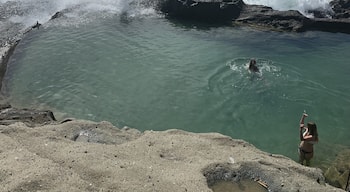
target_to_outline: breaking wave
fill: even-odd
[[[8,19],[12,22],[24,24],[27,27],[32,25],[38,21],[40,23],[44,23],[48,21],[56,12],[65,12],[68,17],[73,18],[74,22],[78,20],[75,18],[80,18],[85,21],[87,17],[91,17],[91,15],[98,15],[101,17],[106,17],[111,15],[120,14],[126,15],[129,17],[140,17],[153,15],[157,14],[153,6],[149,5],[150,3],[143,0],[77,0],[73,1],[69,0],[54,0],[56,1],[48,0],[0,0],[0,6],[3,6],[3,9],[10,11],[12,16]]]
[[[310,10],[320,9],[323,10],[328,10],[330,9],[329,2],[332,0],[244,0],[245,4],[250,4],[263,5],[271,7],[276,10],[284,11],[287,10],[297,10],[304,14],[304,15],[308,15],[307,11]]]

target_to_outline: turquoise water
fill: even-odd
[[[316,147],[315,164],[327,162],[343,147],[349,147],[350,101],[350,66],[348,61],[350,48],[350,35],[345,34],[316,32],[296,33],[283,33],[259,31],[249,28],[237,28],[170,21],[161,17],[122,17],[115,15],[97,18],[97,22],[84,23],[75,25],[64,25],[57,20],[29,34],[21,41],[9,63],[5,81],[6,85],[4,91],[16,106],[52,109],[59,118],[72,117],[100,121],[104,120],[109,121],[119,127],[128,126],[143,130],[163,130],[175,128],[195,132],[218,132],[236,138],[243,139],[268,152],[282,154],[297,160],[298,124],[301,114],[305,109],[309,114],[309,120],[315,121],[318,126],[320,142]],[[250,58],[256,58],[262,74],[254,75],[247,72],[246,65]]]

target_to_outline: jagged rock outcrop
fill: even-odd
[[[350,0],[334,0],[330,2],[330,6],[331,6],[334,13],[332,15],[333,18],[338,19],[349,19],[350,17]]]
[[[178,130],[156,131],[146,131],[142,133],[134,129],[120,129],[107,122],[95,122],[80,120],[72,120],[61,123],[57,123],[29,128],[24,124],[19,122],[6,126],[0,124],[0,170],[0,187],[2,191],[135,191],[170,191],[174,192],[193,191],[201,191],[208,192],[212,191],[209,187],[218,182],[223,181],[237,182],[241,180],[260,181],[265,184],[269,191],[276,192],[305,191],[329,191],[340,192],[344,191],[326,184],[321,170],[317,168],[305,167],[286,157],[261,151],[243,140],[238,140],[216,133],[197,134]],[[88,139],[76,137],[81,131]]]
[[[210,22],[230,21],[234,18],[238,17],[242,8],[244,4],[242,0],[165,0],[160,2],[160,10],[165,13],[170,17],[181,18],[193,19]]]
[[[270,30],[304,32],[302,31],[314,30],[332,32],[350,33],[350,21],[349,17],[350,9],[350,0],[335,0],[330,3],[333,10],[309,10],[309,12],[314,14],[315,18],[309,18],[301,14],[300,12],[291,10],[289,11],[277,11],[269,7],[257,5],[247,5],[241,0],[165,0],[160,2],[160,10],[167,14],[170,17],[192,19],[210,22],[223,22],[232,21],[236,24],[253,26],[254,27],[265,28]]]
[[[240,16],[233,21],[237,24],[247,25],[259,27],[268,28],[273,30],[288,31],[305,31],[305,24],[310,22],[310,20],[297,11],[289,10],[291,11],[278,11],[274,10],[270,7],[257,5],[245,5],[242,9]]]
[[[56,120],[52,112],[53,111],[46,110],[26,109],[20,109],[14,108],[9,104],[1,104],[0,107],[0,124],[3,125],[9,125],[17,122],[21,122],[26,123],[27,126],[32,127],[36,126],[37,125],[47,124],[56,121]]]
[[[346,19],[317,18],[308,18],[301,14],[300,12],[291,10],[289,11],[276,11],[269,7],[256,5],[247,5],[243,7],[240,16],[233,21],[237,24],[254,26],[255,27],[261,27],[267,29],[281,31],[289,31],[300,32],[313,30],[318,31],[335,32],[350,33],[350,20]]]

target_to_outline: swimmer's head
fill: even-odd
[[[256,63],[256,61],[253,57],[250,61],[251,66],[252,65],[255,65]]]

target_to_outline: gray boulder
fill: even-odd
[[[253,26],[267,28],[275,30],[284,31],[305,31],[305,24],[310,22],[310,19],[302,15],[300,12],[291,10],[289,11],[278,11],[274,10],[270,7],[257,5],[247,5],[243,7],[239,18],[235,19],[235,24],[240,24]]]
[[[18,122],[22,122],[26,124],[27,126],[32,127],[38,125],[47,124],[56,121],[56,120],[52,112],[53,111],[46,110],[26,109],[20,109],[14,108],[9,104],[1,104],[0,107],[0,124],[3,125],[9,125]]]

